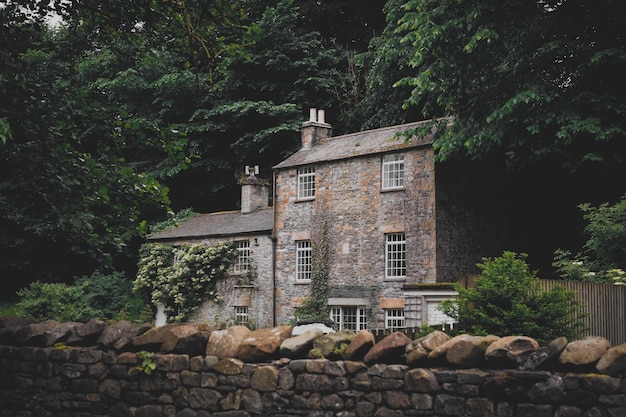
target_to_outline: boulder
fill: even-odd
[[[450,364],[469,368],[478,366],[485,361],[485,352],[488,346],[500,338],[492,335],[485,336],[459,335],[451,339],[434,349],[428,356],[429,360],[440,360],[444,358]]]
[[[171,353],[176,351],[178,344],[184,344],[186,339],[193,339],[197,345],[202,344],[202,340],[204,340],[202,347],[195,346],[196,354],[202,354],[206,348],[206,340],[208,340],[208,335],[198,337],[197,334],[203,332],[207,332],[209,327],[205,324],[197,324],[188,323],[184,324],[168,324],[163,326],[152,328],[144,333],[133,338],[131,344],[136,350],[147,350]]]
[[[619,345],[608,349],[608,350],[600,359],[596,365],[596,368],[600,373],[614,375],[626,373],[626,343]]]
[[[43,322],[34,322],[36,323],[22,325],[15,329],[12,342],[18,346],[22,345],[37,346],[44,346],[46,332],[62,324],[55,320],[47,320]]]
[[[279,349],[280,353],[280,356],[293,359],[302,358],[306,356],[306,355],[311,349],[315,340],[324,335],[324,331],[320,329],[311,329],[294,337],[285,339],[281,344]]]
[[[427,361],[429,353],[444,343],[450,340],[450,336],[443,332],[438,330],[432,332],[425,336],[415,340],[406,346],[406,356],[407,364],[411,366],[416,366]]]
[[[528,356],[532,352],[539,349],[539,343],[535,340],[526,336],[507,336],[499,339],[488,346],[485,352],[485,358],[490,365],[494,365],[498,367],[517,367],[518,363],[522,361],[524,357]]]
[[[341,355],[344,360],[358,361],[362,360],[367,353],[375,344],[375,339],[372,333],[367,330],[360,330],[356,335],[351,341]]]
[[[56,326],[49,329],[44,333],[44,346],[52,346],[56,344],[56,343],[65,342],[74,331],[75,327],[81,325],[81,323],[75,322],[67,322],[65,323],[60,323]]]
[[[38,320],[33,317],[29,317],[25,318],[9,315],[0,317],[0,330],[7,328],[15,328],[30,324],[38,323]]]
[[[350,343],[355,336],[354,332],[350,330],[342,330],[338,332],[327,334],[315,340],[312,348],[308,355],[309,358],[323,358],[336,360],[340,358],[343,351]]]
[[[302,334],[310,330],[321,330],[323,334],[333,333],[336,331],[331,327],[330,327],[324,323],[315,322],[313,323],[299,324],[293,327],[291,336],[297,336]]]
[[[532,352],[527,357],[521,357],[518,369],[528,371],[549,368],[558,361],[558,357],[567,345],[568,342],[566,337],[560,337],[552,341],[547,345],[539,349]]]
[[[85,323],[74,326],[71,333],[65,342],[67,345],[88,346],[94,344],[106,326],[106,324],[101,319],[94,318]]]
[[[138,336],[144,333],[150,329],[151,325],[147,323],[137,326],[126,320],[122,320],[104,328],[97,340],[97,343],[106,347],[113,348],[117,350],[120,350],[130,344],[133,338]]]
[[[595,336],[591,336],[583,339],[568,343],[559,357],[559,363],[568,367],[577,369],[578,371],[592,370],[601,357],[606,354],[611,344],[606,338]]]
[[[213,331],[210,336],[207,344],[206,355],[218,357],[220,359],[235,357],[242,342],[251,332],[247,327],[238,325],[240,326],[232,326],[223,330]]]
[[[402,332],[396,331],[383,339],[371,348],[363,359],[365,363],[370,364],[375,362],[380,363],[388,363],[397,364],[405,362],[405,357],[406,347],[412,340]]]
[[[291,336],[291,326],[281,326],[273,328],[256,330],[249,333],[242,341],[237,351],[237,357],[241,360],[248,363],[261,362],[272,359],[278,356],[279,350],[282,342]]]

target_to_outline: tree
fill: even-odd
[[[443,312],[458,320],[458,329],[462,332],[481,335],[491,334],[500,336],[513,335],[522,335],[534,338],[540,343],[545,344],[558,337],[575,338],[583,327],[579,314],[581,306],[573,292],[566,291],[561,287],[556,287],[548,291],[541,291],[539,280],[526,263],[526,255],[507,251],[500,257],[491,259],[483,257],[483,262],[477,265],[481,271],[474,288],[465,288],[457,285],[458,296],[455,302],[443,302]]]
[[[422,105],[425,117],[453,115],[456,122],[435,141],[438,157],[444,159],[457,152],[477,159],[493,152],[506,157],[512,166],[519,167],[533,160],[547,158],[571,170],[595,162],[622,165],[626,149],[626,123],[622,116],[626,108],[626,82],[621,75],[626,69],[626,29],[620,18],[626,11],[626,3],[607,0],[598,2],[574,1],[507,2],[472,0],[459,2],[454,0],[411,0],[406,5],[399,30],[407,32],[403,39],[415,48],[411,62],[416,72],[402,81],[413,89],[407,104]]]

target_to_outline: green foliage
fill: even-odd
[[[458,297],[456,302],[442,302],[442,310],[450,316],[457,319],[460,331],[474,334],[515,335],[524,335],[534,338],[540,343],[545,344],[558,337],[563,336],[571,339],[578,336],[583,326],[579,315],[581,304],[575,297],[574,293],[557,286],[549,291],[541,291],[539,280],[526,263],[526,255],[505,251],[501,257],[490,259],[484,258],[482,263],[477,265],[481,270],[481,274],[476,280],[476,287],[467,289],[457,285]]]
[[[194,217],[198,214],[191,208],[187,208],[174,213],[170,213],[168,219],[150,226],[150,234],[156,233],[176,227],[183,222],[190,219]]]
[[[413,47],[410,64],[415,70],[398,85],[412,87],[411,94],[405,105],[421,106],[425,117],[456,116],[455,124],[434,142],[441,160],[458,152],[478,159],[490,153],[505,155],[513,167],[525,166],[530,160],[547,159],[575,171],[582,165],[598,163],[623,165],[626,124],[622,115],[626,108],[625,81],[620,75],[626,68],[626,48],[623,24],[615,17],[625,14],[625,3],[603,0],[592,4],[584,2],[531,2],[519,0],[487,3],[481,0],[410,0],[405,4],[397,34]]]
[[[216,290],[216,280],[227,277],[230,264],[237,255],[237,248],[231,241],[210,246],[201,244],[182,245],[177,247],[169,245],[153,243],[143,245],[141,249],[137,275],[134,285],[134,289],[147,293],[154,305],[163,304],[169,321],[178,322],[183,321],[205,301],[210,300],[219,302],[221,297]]]
[[[132,375],[139,372],[149,376],[156,368],[156,364],[154,361],[155,353],[143,350],[138,352],[137,351],[137,356],[141,363],[129,369],[128,375]]]
[[[100,312],[89,304],[88,300],[85,296],[85,290],[84,285],[69,285],[61,283],[45,283],[37,281],[30,284],[29,287],[23,289],[18,292],[20,299],[18,305],[25,316],[32,316],[40,320],[46,320],[53,319],[62,322],[68,322],[73,321],[82,322],[86,322],[94,317],[98,317]]]
[[[93,318],[108,320],[124,319],[143,322],[151,318],[145,312],[145,303],[139,295],[132,293],[132,282],[121,273],[117,272],[109,274],[95,272],[90,276],[78,278],[74,284],[34,282],[18,292],[20,298],[15,308],[22,316],[32,316],[41,320],[53,319],[61,322],[70,321],[85,322]]]
[[[605,203],[595,207],[587,203],[579,206],[587,223],[585,230],[588,239],[584,246],[585,254],[578,253],[575,257],[568,250],[556,249],[553,264],[562,279],[570,280],[620,284],[623,280],[623,272],[626,268],[626,193],[618,202],[613,205]]]

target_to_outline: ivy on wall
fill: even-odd
[[[134,290],[148,292],[153,305],[163,304],[168,322],[178,322],[185,321],[189,315],[198,309],[202,302],[209,300],[219,302],[221,298],[216,289],[216,280],[228,276],[229,267],[237,255],[237,250],[233,242],[226,242],[211,246],[200,244],[194,244],[175,246],[158,243],[145,244],[141,247],[137,277],[134,283]]]
[[[303,300],[301,306],[296,308],[296,315],[298,318],[319,320],[329,320],[328,291],[328,285],[330,265],[330,253],[329,230],[327,215],[324,213],[316,216],[313,221],[312,248],[311,282],[310,287],[311,291],[311,295]]]

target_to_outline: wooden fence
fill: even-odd
[[[618,286],[610,284],[597,284],[573,281],[551,280],[541,280],[542,290],[548,290],[555,285],[560,285],[567,290],[575,292],[580,301],[584,304],[584,311],[587,315],[584,320],[587,330],[584,335],[602,336],[609,340],[615,346],[621,344],[626,343],[626,286]]]

